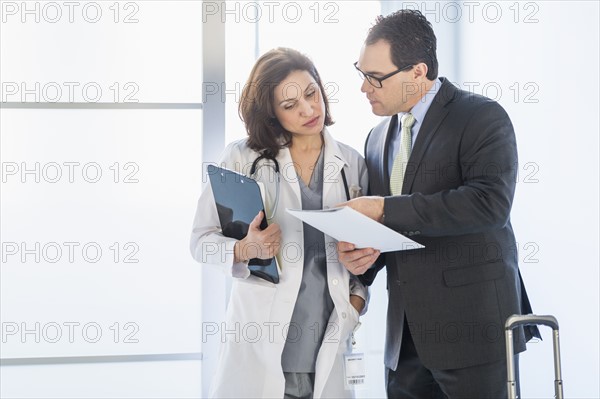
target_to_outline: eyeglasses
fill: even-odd
[[[363,72],[357,67],[358,61],[353,64],[360,76],[364,81],[365,77],[369,83],[373,86],[377,88],[382,88],[382,82],[386,79],[390,78],[398,73],[411,69],[415,64],[411,64],[398,69],[395,71],[381,77],[376,77],[372,75]]]

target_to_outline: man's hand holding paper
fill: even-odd
[[[364,215],[380,223],[382,222],[384,210],[384,198],[376,196],[364,196],[336,205],[339,207],[347,206]]]
[[[358,248],[373,248],[382,252],[388,252],[399,251],[422,248],[422,245],[412,240],[376,221],[368,217],[348,206],[333,208],[321,210],[311,210],[285,209],[288,213],[337,240],[352,243]]]

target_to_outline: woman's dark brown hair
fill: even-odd
[[[275,89],[289,74],[295,71],[306,71],[313,77],[321,92],[325,107],[325,116],[324,123],[326,127],[334,124],[330,115],[328,100],[319,75],[314,65],[310,59],[296,50],[285,48],[277,48],[267,52],[258,59],[251,72],[242,92],[238,110],[240,117],[244,123],[249,137],[248,142],[249,147],[258,152],[264,153],[271,157],[276,157],[281,148],[290,144],[292,136],[290,132],[284,129],[276,118],[274,107]]]

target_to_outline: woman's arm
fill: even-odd
[[[357,276],[350,275],[350,282],[349,280],[350,288],[350,302],[360,315],[366,313],[369,296],[369,291],[367,287],[359,280]]]

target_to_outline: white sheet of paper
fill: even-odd
[[[345,241],[355,244],[357,248],[372,248],[380,250],[382,252],[389,252],[424,248],[424,246],[400,234],[384,225],[373,220],[349,207],[340,207],[321,210],[298,210],[286,208],[286,211],[297,218],[339,241]]]

